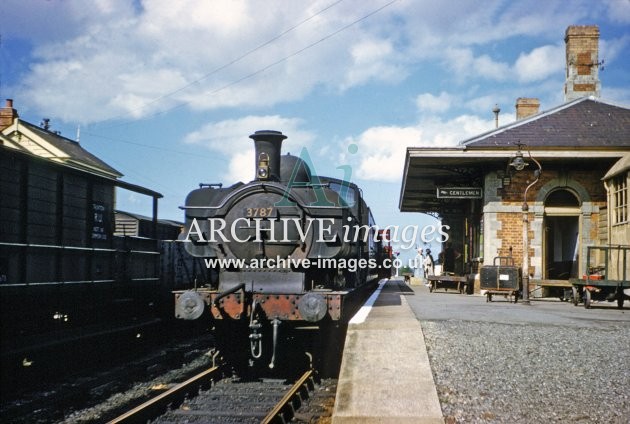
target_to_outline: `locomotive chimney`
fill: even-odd
[[[256,132],[249,137],[254,140],[255,146],[255,155],[256,173],[255,180],[260,181],[268,180],[275,181],[280,181],[280,161],[282,141],[288,138],[279,131],[268,130],[256,131]]]

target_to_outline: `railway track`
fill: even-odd
[[[233,423],[237,424],[248,423],[288,423],[294,416],[295,412],[309,396],[309,392],[313,391],[315,386],[313,371],[309,370],[292,384],[276,379],[264,379],[257,381],[241,381],[222,378],[222,371],[220,367],[212,367],[144,403],[111,421],[110,424],[145,423],[149,421],[162,424],[171,423]]]

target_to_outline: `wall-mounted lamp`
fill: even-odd
[[[523,304],[529,304],[529,220],[528,216],[529,210],[527,196],[529,189],[537,183],[542,173],[542,168],[539,162],[528,151],[529,159],[535,163],[537,167],[534,173],[535,180],[528,184],[524,191],[523,198],[522,212],[523,230],[523,252],[522,271],[523,293]],[[509,164],[507,168],[512,167],[519,171],[523,170],[529,163],[525,161],[521,148],[522,146],[519,142],[518,147],[518,151]]]
[[[509,164],[509,166],[513,167],[518,171],[524,170],[523,169],[530,164],[524,160],[524,157],[519,144],[519,149],[516,154],[515,156]]]

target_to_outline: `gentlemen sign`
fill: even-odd
[[[454,199],[478,199],[482,198],[482,188],[478,187],[451,187],[443,188],[437,187],[437,198]]]

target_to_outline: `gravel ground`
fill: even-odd
[[[421,322],[442,409],[446,423],[630,423],[630,325],[621,322],[604,329],[549,325],[537,323],[517,324],[455,320],[426,321]]]

